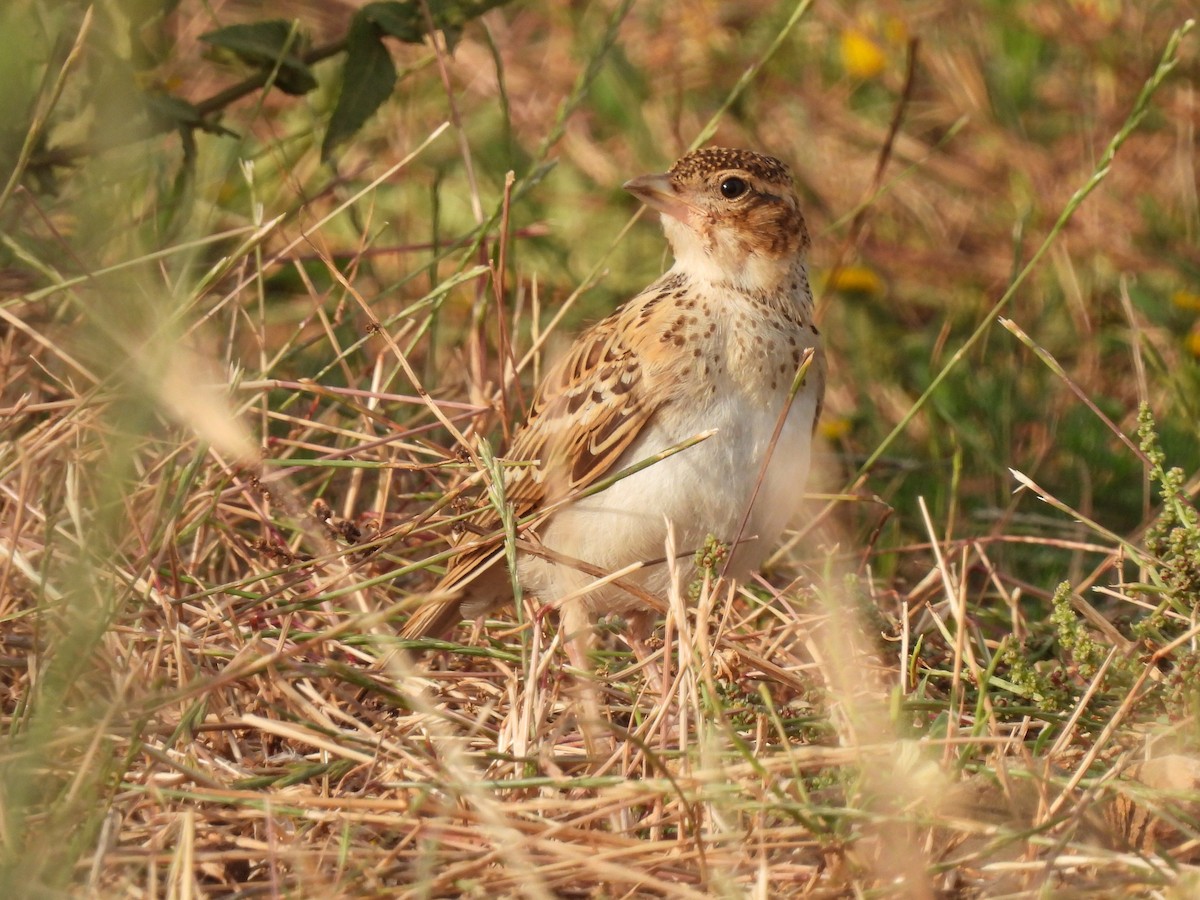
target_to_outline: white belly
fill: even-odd
[[[712,437],[615,483],[606,490],[558,512],[542,530],[541,538],[548,549],[610,572],[633,563],[661,560],[666,556],[667,520],[674,525],[676,547],[685,579],[694,572],[691,557],[710,533],[727,544],[735,541],[749,505],[754,500],[729,572],[738,576],[757,566],[771,549],[801,503],[810,463],[810,442],[817,397],[810,386],[797,394],[755,496],[769,445],[786,400],[786,389],[778,392],[768,407],[734,390],[717,392],[726,399],[688,414],[658,417],[670,421],[669,431],[656,419],[619,462],[615,472],[709,429],[718,429]],[[575,569],[528,555],[520,564],[522,585],[547,603],[582,588],[594,579]],[[609,587],[587,596],[585,606],[622,611],[640,606],[639,602],[621,589]],[[660,561],[629,578],[647,591],[662,596],[668,588],[669,572]]]

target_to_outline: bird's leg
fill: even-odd
[[[625,617],[627,625],[625,639],[633,652],[639,668],[644,670],[647,683],[654,689],[664,693],[666,689],[663,678],[663,668],[653,657],[655,652],[645,645],[652,632],[658,613],[652,610],[629,612]]]
[[[576,602],[565,605],[561,612],[561,624],[564,634],[564,644],[570,664],[580,673],[577,677],[579,689],[578,697],[581,713],[578,717],[581,731],[589,757],[596,761],[612,750],[612,738],[608,730],[604,728],[590,655],[595,646],[595,635],[589,612],[581,602]]]

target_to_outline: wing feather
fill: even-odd
[[[665,402],[669,402],[672,392],[666,389],[667,373],[647,364],[645,349],[630,343],[627,337],[634,318],[645,319],[651,308],[679,286],[674,279],[663,279],[583,334],[544,379],[534,399],[528,420],[516,435],[505,460],[534,464],[507,467],[504,492],[518,519],[549,506],[607,476]],[[496,589],[496,579],[477,578],[480,569],[493,566],[503,556],[496,541],[483,541],[453,559],[438,589],[452,591],[472,577]],[[447,599],[422,607],[410,619],[402,633],[405,638],[425,637],[455,621],[459,599]],[[469,544],[502,528],[498,511],[488,505],[468,520]],[[645,335],[644,327],[632,331]]]

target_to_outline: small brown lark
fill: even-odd
[[[619,612],[639,630],[649,626],[648,608],[636,591],[664,598],[671,582],[665,554],[675,552],[687,579],[692,556],[710,534],[733,547],[728,573],[736,577],[759,565],[801,503],[809,468],[811,439],[824,394],[824,365],[804,260],[810,240],[787,167],[774,158],[745,150],[710,148],[688,153],[664,174],[637,177],[624,187],[659,213],[676,261],[669,271],[628,303],[584,333],[540,384],[527,420],[504,459],[528,464],[506,467],[505,495],[519,519],[533,515],[517,560],[521,590],[559,607],[573,664],[583,666],[594,616]],[[472,540],[452,563],[433,601],[415,612],[402,632],[406,639],[440,634],[465,617],[478,617],[513,600],[511,583],[499,544]],[[594,492],[587,490],[645,459],[711,430],[711,436]],[[479,535],[497,532],[500,515],[487,508],[470,525]],[[611,581],[596,587],[597,575],[638,565],[617,581],[634,586],[634,593]],[[674,548],[667,548],[668,522],[673,526]]]

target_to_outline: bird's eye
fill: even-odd
[[[733,176],[724,179],[720,184],[719,188],[722,195],[727,199],[735,199],[745,193],[748,189],[747,183],[740,177]]]

